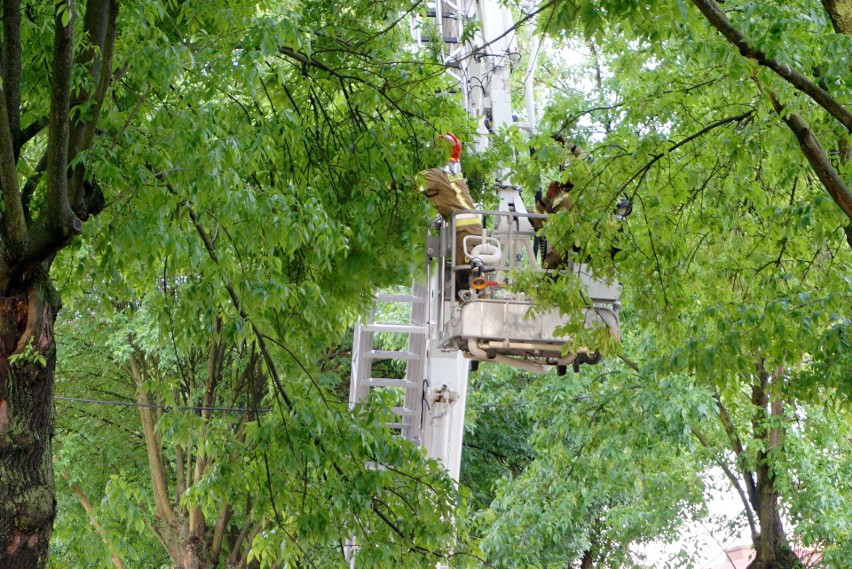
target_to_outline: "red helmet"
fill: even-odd
[[[438,136],[449,144],[451,148],[451,153],[450,162],[459,162],[462,149],[462,143],[456,136],[451,133],[445,133]]]

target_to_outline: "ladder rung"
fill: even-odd
[[[425,334],[426,331],[425,326],[421,325],[398,323],[387,323],[377,322],[369,324],[363,325],[362,324],[361,329],[368,332],[383,332],[398,333],[421,334]]]
[[[389,359],[412,360],[419,359],[422,355],[406,351],[371,350],[364,354],[366,358],[381,359]]]
[[[374,300],[378,302],[398,302],[421,303],[425,302],[425,298],[420,296],[399,294],[385,294],[383,293],[374,295]]]
[[[416,382],[403,379],[377,378],[370,378],[364,383],[367,385],[373,387],[403,387],[407,388],[417,386]]]
[[[407,426],[402,423],[386,423],[385,425],[389,428],[393,430],[400,431],[396,434],[399,436],[402,436],[402,431]],[[404,436],[405,439],[414,442],[415,444],[419,444],[420,440],[419,434],[408,436]]]
[[[407,417],[414,416],[415,413],[414,410],[404,407],[392,407],[393,412],[401,417]]]
[[[448,19],[460,19],[457,11],[453,10],[449,10],[442,13],[442,17]],[[437,13],[436,8],[426,8],[426,16],[432,18],[436,17]]]

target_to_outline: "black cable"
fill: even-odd
[[[111,405],[129,407],[137,407],[162,409],[168,411],[176,410],[199,411],[242,412],[240,413],[253,412],[263,413],[272,411],[269,409],[234,408],[224,407],[217,407],[173,406],[157,404],[148,404],[125,401],[116,401],[63,397],[55,396],[54,400],[60,401],[106,405]]]
[[[240,413],[251,412],[265,413],[273,411],[267,408],[260,409],[242,408],[187,406],[173,406],[157,404],[148,404],[125,401],[117,401],[77,398],[55,396],[53,400],[76,403],[83,403],[140,408],[138,407],[162,409],[168,411],[180,410],[193,411],[242,412]],[[484,403],[474,407],[489,409],[488,408],[531,405],[533,401],[519,401],[517,402],[493,403]],[[427,389],[424,389],[424,394],[423,401],[427,409],[431,409],[425,395]]]

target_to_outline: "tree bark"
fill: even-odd
[[[834,28],[837,33],[846,34],[852,33],[852,0],[822,0],[823,5],[831,20]]]
[[[56,357],[54,334],[55,317],[60,307],[59,298],[46,273],[39,269],[24,289],[14,296],[0,298],[0,567],[7,569],[30,569],[46,566],[49,540],[56,511],[56,504],[52,464],[52,442],[54,411],[53,392]]]
[[[802,153],[807,159],[817,176],[832,198],[849,219],[852,220],[852,192],[834,166],[814,135],[810,126],[801,115],[786,108],[780,101],[775,93],[770,90],[769,95],[774,108],[781,119],[793,133],[799,144]]]
[[[754,419],[754,439],[763,441],[763,447],[757,454],[755,503],[753,505],[760,523],[760,534],[752,537],[757,555],[754,560],[748,565],[746,569],[803,569],[803,565],[792,550],[787,539],[780,513],[778,491],[775,485],[775,478],[773,467],[774,455],[782,451],[783,429],[783,407],[781,399],[772,399],[769,390],[770,382],[774,381],[784,373],[780,368],[774,375],[766,372],[760,363],[759,368],[759,381],[752,386],[752,401],[756,411]]]
[[[171,560],[171,569],[213,569],[206,543],[196,538],[190,530],[188,519],[184,516],[179,516],[169,523],[159,517],[155,520],[154,528],[165,548]]]
[[[0,45],[0,196],[4,205],[0,221],[0,567],[7,569],[35,569],[47,566],[49,542],[56,510],[56,503],[52,462],[53,398],[56,353],[53,327],[60,304],[59,297],[48,276],[52,259],[83,226],[68,204],[68,165],[92,141],[86,140],[69,154],[70,93],[72,80],[76,9],[73,2],[53,2],[53,60],[46,64],[51,85],[49,118],[22,116],[28,105],[21,104],[22,16],[19,0],[2,0],[2,41]],[[18,161],[24,143],[47,125],[49,129],[44,157],[22,192]],[[113,35],[106,34],[98,47],[104,72],[110,73]],[[47,175],[42,204],[34,216],[29,203],[41,174]],[[105,91],[92,93],[98,106],[103,102]],[[89,120],[93,129],[98,117],[96,113]],[[25,117],[30,126],[20,128]],[[113,10],[118,4],[110,0]]]
[[[835,31],[840,34],[852,35],[852,0],[823,0],[823,5],[831,20]],[[838,159],[842,165],[852,160],[852,136],[846,135],[841,135],[838,144]],[[848,245],[852,248],[852,221],[844,227],[844,231]]]
[[[155,373],[144,353],[135,349],[129,360],[130,372],[136,384],[140,418],[148,457],[152,491],[155,507],[155,517],[153,528],[171,560],[171,569],[211,569],[216,566],[219,552],[214,552],[207,534],[206,521],[199,507],[194,507],[189,510],[180,504],[181,495],[186,487],[199,482],[207,468],[206,460],[198,452],[193,462],[191,459],[191,447],[185,451],[181,448],[178,455],[183,457],[180,468],[174,470],[175,488],[182,488],[171,501],[169,489],[171,471],[167,468],[164,456],[163,441],[157,426],[158,419],[152,406],[157,401],[143,384]],[[212,413],[209,409],[215,404],[214,391],[220,377],[225,347],[216,337],[211,343],[208,367],[208,383],[202,405],[206,409],[202,413],[203,420],[208,422]],[[195,436],[202,442],[207,429],[203,427]],[[217,320],[215,326],[218,333],[220,324]],[[178,482],[186,479],[186,483]]]

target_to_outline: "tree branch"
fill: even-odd
[[[230,504],[225,504],[222,508],[216,522],[213,536],[210,547],[210,552],[212,560],[212,567],[217,567],[226,529],[231,518],[231,508]]]
[[[754,114],[755,110],[750,110],[738,115],[717,120],[711,123],[684,139],[674,144],[669,148],[663,152],[653,155],[651,160],[646,164],[638,169],[627,181],[622,184],[618,190],[617,194],[624,192],[628,185],[639,177],[644,175],[654,164],[666,155],[696,139],[716,128],[732,122],[740,122]]]
[[[0,83],[0,128],[0,170],[0,190],[2,194],[4,208],[1,228],[5,249],[13,255],[20,255],[26,245],[27,239],[27,230],[19,190],[16,163],[14,159],[14,148],[11,127],[5,103],[5,89]]]
[[[736,476],[724,461],[714,453],[714,460],[723,471],[739,495],[745,509],[752,535],[758,534],[758,527],[749,498],[743,490]],[[705,448],[712,448],[707,438],[699,431],[695,427],[691,426],[691,430],[694,435]]]
[[[637,373],[639,373],[640,369],[637,363],[634,362],[622,354],[619,354],[616,356]]]
[[[73,46],[76,9],[73,0],[56,2],[54,20],[55,27],[51,90],[47,171],[48,185],[46,198],[47,218],[51,232],[59,231],[64,233],[64,226],[73,218],[68,199],[68,188],[67,169],[69,155],[68,151],[70,131],[69,125],[73,60]],[[63,18],[67,18],[67,25],[63,25]]]
[[[746,458],[745,449],[731,419],[726,407],[724,406],[718,393],[714,393],[713,397],[716,402],[720,420],[727,435],[732,449],[735,453],[737,462],[751,503],[756,503],[757,497],[756,485],[753,474],[746,468]]]
[[[16,164],[18,153],[15,143],[20,127],[20,86],[21,64],[20,29],[20,8],[18,0],[3,0],[2,9],[2,46],[0,46],[0,190],[2,194],[4,208],[1,227],[5,248],[3,252],[14,257],[21,254],[28,240],[27,229],[20,198]]]
[[[359,48],[392,30],[404,19],[424,4],[423,0],[415,0],[415,2],[408,8],[400,13],[396,20],[392,21],[383,29],[359,42],[351,48]]]
[[[230,546],[231,552],[228,561],[233,564],[239,560],[239,552],[243,543],[251,531],[253,526],[259,529],[259,522],[254,522],[252,514],[253,504],[251,493],[246,495],[245,519],[239,533]]]
[[[30,227],[28,246],[16,252],[12,257],[19,264],[18,271],[25,274],[31,267],[50,258],[76,234],[82,230],[82,223],[72,211],[68,198],[68,157],[70,102],[73,61],[75,14],[74,0],[60,1],[54,5],[54,50],[51,78],[51,95],[47,152],[47,187],[43,212]],[[68,25],[62,24],[65,19]],[[18,207],[23,209],[19,202]]]
[[[20,4],[19,0],[3,0],[2,11],[2,47],[0,53],[0,83],[3,89],[3,102],[6,108],[11,136],[13,141],[17,140],[20,128],[20,104],[21,56],[20,32],[21,16]],[[15,143],[14,161],[17,162],[20,147]]]
[[[48,126],[48,117],[43,117],[37,120],[36,120],[20,131],[18,136],[14,142],[17,153],[28,142]]]
[[[221,371],[225,352],[225,348],[220,336],[222,323],[221,319],[217,314],[214,318],[209,345],[207,368],[207,384],[203,402],[203,406],[207,408],[201,412],[202,420],[199,430],[198,441],[204,441],[207,435],[207,425],[212,414],[212,408],[215,403],[215,391],[221,377]],[[189,530],[191,535],[202,538],[205,527],[205,521],[202,509],[198,505],[189,511]],[[199,483],[207,467],[207,459],[198,446],[200,451],[196,453],[192,485]]]
[[[91,46],[80,54],[77,63],[81,65],[88,64],[90,74],[94,82],[93,91],[81,91],[75,98],[73,105],[79,105],[89,100],[93,102],[89,111],[90,115],[86,120],[81,120],[75,124],[70,139],[70,155],[72,159],[80,152],[90,148],[94,139],[96,126],[107,90],[112,78],[112,65],[113,51],[116,35],[116,21],[118,13],[118,0],[90,0],[87,6],[83,32],[89,39]],[[79,162],[74,170],[69,191],[70,201],[74,210],[84,220],[88,213],[84,200],[85,186],[84,182],[85,172],[85,165]]]
[[[288,409],[293,409],[293,401],[285,391],[264,335],[260,331],[245,310],[235,289],[228,280],[224,280],[224,286],[234,306],[241,318],[249,324],[261,350],[265,362],[278,392]],[[212,261],[218,266],[219,259],[213,242],[209,235],[201,224],[194,210],[188,202],[184,202],[190,218]]]
[[[328,66],[312,57],[296,51],[294,49],[285,46],[278,49],[279,53],[291,59],[299,62],[305,65],[309,65],[337,76],[338,74]]]
[[[832,198],[849,219],[852,220],[852,193],[831,163],[828,157],[812,132],[809,125],[802,116],[789,110],[780,102],[776,93],[770,90],[769,95],[774,108],[780,117],[793,133],[798,141],[801,149],[814,171]]]
[[[136,354],[131,354],[129,359],[131,372],[137,384],[137,401],[143,405],[138,408],[143,429],[151,479],[153,496],[158,517],[160,517],[170,524],[175,523],[175,515],[169,499],[164,465],[159,440],[156,433],[156,423],[147,393],[143,386],[145,379],[140,363]]]
[[[28,178],[21,192],[21,202],[25,219],[30,220],[30,214],[29,206],[38,184],[47,168],[47,153],[44,153],[35,167],[32,174]]]
[[[747,58],[755,60],[759,64],[770,69],[797,89],[807,95],[845,126],[848,132],[852,132],[852,113],[826,91],[789,65],[769,56],[762,51],[751,46],[743,34],[733,26],[715,0],[692,0],[708,21],[718,31],[733,45],[738,48],[740,54]]]
[[[186,453],[183,446],[178,443],[175,447],[175,486],[176,502],[179,502],[180,498],[186,490],[186,471],[187,467],[186,458]],[[176,396],[175,398],[176,402],[178,400]]]
[[[32,267],[48,260],[74,236],[82,230],[82,220],[104,208],[99,186],[85,181],[85,166],[81,163],[76,166],[69,186],[69,161],[91,146],[100,109],[111,78],[110,74],[118,8],[117,0],[92,0],[86,11],[84,26],[93,47],[82,52],[81,63],[89,61],[96,85],[88,96],[95,102],[90,120],[77,122],[72,133],[71,124],[72,79],[74,64],[74,48],[75,8],[73,0],[54,2],[54,50],[51,74],[51,98],[48,125],[49,130],[45,164],[42,168],[47,174],[47,186],[42,214],[27,226],[27,205],[40,176],[27,183],[22,196],[14,197],[8,184],[2,183],[8,220],[4,218],[4,235],[11,264],[16,265],[16,270],[9,280],[24,277]],[[42,127],[38,121],[29,126],[26,136],[34,136]],[[5,165],[0,165],[0,175],[7,174]],[[20,136],[20,145],[28,139]]]
[[[77,497],[83,507],[93,526],[104,542],[107,546],[112,556],[113,563],[117,569],[124,569],[123,564],[118,554],[114,545],[99,522],[91,504],[82,488],[76,483],[72,483],[70,476],[67,470],[63,470],[61,473],[62,478],[69,483],[71,490]]]

